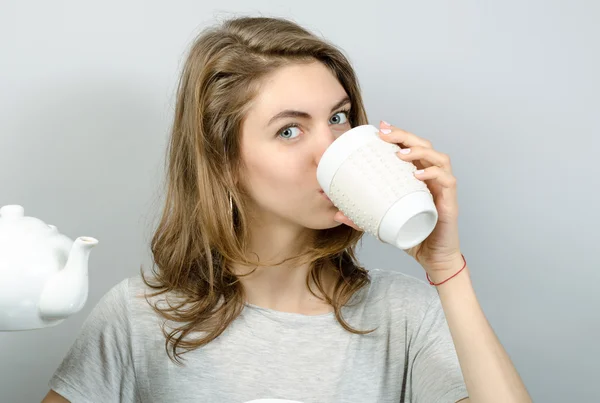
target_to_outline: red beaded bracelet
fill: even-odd
[[[447,279],[437,284],[431,281],[428,274],[426,274],[427,280],[428,280],[430,285],[438,286],[445,283],[446,282],[453,278],[457,275],[462,271],[463,271],[467,264],[464,255],[461,254],[462,258],[463,258],[464,264],[462,268],[456,273]]]

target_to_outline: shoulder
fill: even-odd
[[[151,295],[154,290],[146,284],[140,274],[123,279],[108,290],[102,298],[106,303],[110,303],[125,306],[128,308],[134,307],[139,304],[138,300],[146,300],[151,299]],[[152,277],[148,276],[149,280],[152,281]]]
[[[86,318],[80,331],[84,338],[91,338],[98,339],[100,335],[109,333],[120,338],[125,337],[129,332],[130,314],[128,296],[128,279],[124,279],[110,288],[108,291],[103,294],[99,300],[93,307],[90,313]]]
[[[132,317],[137,320],[140,313],[146,312],[150,313],[152,310],[147,301],[151,299],[147,297],[153,290],[145,284],[139,273],[138,275],[125,278],[121,280],[110,288],[101,298],[93,310],[91,316],[93,320],[97,320],[101,319],[113,322],[119,322],[126,323],[130,321]]]
[[[390,269],[382,269],[377,268],[369,270],[371,281],[368,294],[368,298],[372,304],[387,308],[392,317],[412,318],[414,320],[422,319],[432,304],[436,303],[439,299],[436,289],[424,281],[415,277]]]
[[[128,302],[128,279],[124,279],[113,286],[106,292],[102,296],[98,302],[94,307],[91,314],[92,317],[97,317],[99,316],[113,318],[115,313],[121,316],[127,310]]]
[[[372,293],[387,295],[389,297],[405,299],[417,300],[421,302],[429,302],[438,295],[435,289],[426,282],[420,279],[401,272],[389,269],[382,269],[376,268],[369,270],[371,281],[371,285]]]
[[[156,309],[167,309],[175,306],[184,301],[172,292],[157,292],[161,289],[152,288],[150,285],[156,284],[156,278],[151,274],[145,273],[145,278],[149,285],[145,282],[143,277],[139,274],[129,277],[125,279],[114,287],[118,289],[132,323],[132,327],[141,332],[145,332],[160,326],[165,322],[165,318],[160,315]]]
[[[124,279],[109,289],[94,307],[81,328],[77,337],[58,368],[49,382],[49,387],[71,401],[134,401],[135,385],[134,362],[131,319],[129,292],[130,294],[129,279]]]

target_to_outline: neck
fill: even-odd
[[[261,224],[251,226],[248,256],[252,259],[258,259],[265,266],[260,266],[251,274],[240,277],[240,281],[244,288],[248,302],[255,305],[280,311],[314,314],[329,310],[329,305],[312,295],[307,286],[307,277],[311,269],[311,264],[293,259],[277,265],[277,263],[306,251],[310,248],[314,234],[314,230],[288,224],[268,225],[263,220]],[[235,265],[233,267],[236,274],[242,275],[252,272],[254,267]],[[324,276],[322,284],[327,292],[332,284],[331,279]],[[317,295],[321,295],[311,278],[309,282],[312,289]]]

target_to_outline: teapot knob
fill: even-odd
[[[23,217],[24,215],[24,208],[20,205],[6,205],[0,208],[0,217],[13,218]]]

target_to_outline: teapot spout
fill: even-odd
[[[79,237],[74,241],[64,268],[52,275],[45,284],[39,302],[39,313],[45,319],[52,320],[65,318],[81,310],[85,304],[88,296],[88,267],[89,255],[92,248],[98,244],[98,240],[90,237]]]

